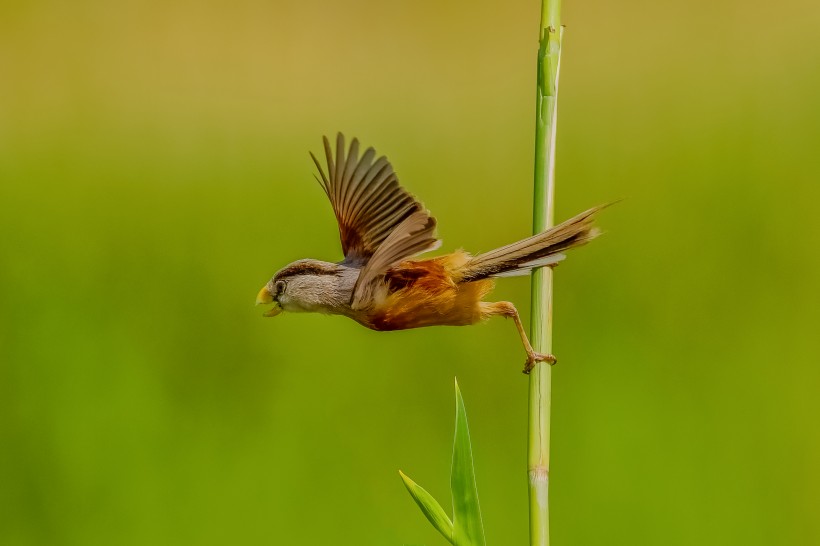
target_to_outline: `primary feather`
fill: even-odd
[[[319,171],[319,181],[330,201],[339,226],[341,242],[346,264],[361,265],[367,263],[393,231],[412,215],[421,212],[431,219],[422,205],[409,193],[401,187],[392,166],[383,155],[374,161],[375,154],[374,148],[368,148],[359,159],[359,142],[354,137],[346,153],[344,136],[340,132],[336,139],[335,157],[328,137],[323,137],[327,168],[327,175],[314,154],[310,154]]]

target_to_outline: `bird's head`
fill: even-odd
[[[340,296],[349,300],[349,295],[340,294],[341,285],[340,281],[345,268],[337,264],[307,259],[293,262],[276,273],[257,295],[256,304],[273,304],[271,308],[262,315],[270,318],[284,311],[307,312],[315,311],[330,312],[338,305]]]

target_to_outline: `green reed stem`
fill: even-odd
[[[562,34],[560,22],[560,0],[542,0],[540,35],[537,68],[536,138],[535,149],[533,232],[538,233],[554,225],[555,145],[557,114],[557,96]],[[529,427],[528,460],[530,522],[530,546],[549,546],[549,504],[548,499],[549,469],[551,383],[551,365],[541,362],[532,369],[529,380]],[[531,330],[530,338],[535,350],[542,353],[552,353],[552,268],[544,267],[535,271],[532,278]]]

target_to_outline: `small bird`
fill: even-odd
[[[338,223],[344,259],[337,263],[308,259],[295,261],[277,272],[257,295],[256,304],[274,304],[263,316],[271,317],[283,312],[315,312],[346,316],[373,330],[388,331],[439,325],[472,325],[494,316],[513,318],[527,355],[524,373],[528,373],[537,362],[555,363],[555,356],[534,351],[526,334],[516,307],[508,301],[483,302],[494,286],[493,278],[524,275],[539,267],[553,266],[565,257],[563,252],[592,240],[600,233],[593,225],[594,216],[603,206],[595,207],[543,232],[491,251],[473,256],[462,250],[433,258],[411,259],[417,255],[437,249],[442,244],[435,236],[436,221],[419,201],[401,187],[392,166],[384,156],[378,157],[371,146],[359,158],[359,142],[354,137],[346,153],[344,136],[339,132],[336,141],[335,159],[329,138],[323,137],[327,174],[314,154],[310,154],[319,171],[317,179],[329,198]]]

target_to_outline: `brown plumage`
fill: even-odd
[[[282,311],[315,312],[345,315],[374,330],[397,330],[438,325],[471,325],[496,315],[513,318],[527,353],[526,372],[538,361],[555,362],[554,357],[537,353],[532,349],[515,306],[509,302],[483,302],[494,286],[493,278],[527,274],[534,268],[553,265],[564,258],[563,252],[586,243],[599,235],[593,224],[595,215],[602,207],[592,208],[546,231],[494,250],[474,256],[460,250],[443,256],[425,259],[412,259],[416,255],[436,249],[441,245],[435,237],[436,221],[422,205],[400,186],[390,163],[369,147],[359,158],[359,142],[354,138],[346,154],[343,136],[338,133],[334,155],[329,139],[324,138],[327,174],[316,156],[311,155],[319,171],[319,181],[330,201],[339,225],[344,260],[338,263],[309,260],[299,260],[278,271],[259,293],[256,303],[275,304],[265,315],[274,316]]]

